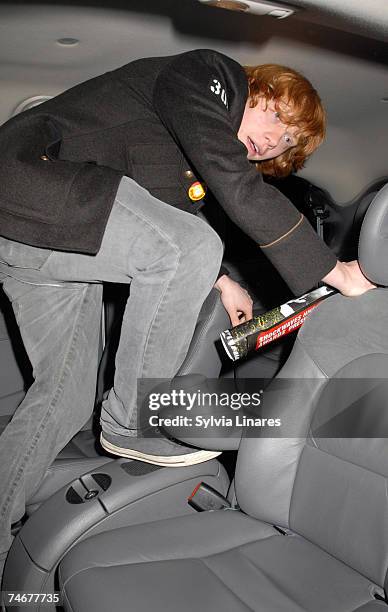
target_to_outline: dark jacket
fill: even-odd
[[[159,199],[188,212],[196,213],[204,202],[193,203],[188,196],[188,188],[197,179],[203,181],[233,221],[258,243],[295,293],[306,291],[335,266],[336,258],[316,236],[308,223],[288,200],[273,187],[265,183],[255,167],[246,158],[246,149],[237,136],[248,94],[247,80],[243,68],[230,58],[211,50],[198,50],[171,57],[141,59],[76,86],[46,102],[13,118],[0,128],[0,233],[7,238],[47,248],[94,254],[99,249],[106,224],[121,177],[127,174]]]

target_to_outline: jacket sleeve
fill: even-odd
[[[307,221],[285,196],[274,187],[265,183],[254,165],[247,160],[245,146],[238,140],[237,136],[248,92],[245,73],[241,66],[229,58],[213,51],[199,50],[176,56],[160,74],[155,84],[153,95],[154,107],[160,118],[190,162],[232,220],[260,246],[295,294],[299,294],[308,290],[330,271],[336,264],[336,257],[317,236]]]

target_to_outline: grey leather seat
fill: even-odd
[[[280,435],[263,431],[252,438],[246,430],[239,449],[235,485],[238,507],[234,510],[208,512],[123,528],[90,537],[74,547],[62,561],[59,575],[65,610],[75,612],[92,609],[97,612],[105,610],[147,612],[156,608],[173,612],[221,611],[294,612],[375,612],[387,610],[388,568],[388,414],[386,407],[388,372],[388,289],[380,288],[356,298],[333,296],[312,313],[300,332],[290,357],[264,398],[264,416],[282,419],[283,426]],[[360,260],[369,278],[388,287],[388,254],[385,242],[388,234],[388,187],[376,197],[364,221],[360,245]]]

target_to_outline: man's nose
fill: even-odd
[[[271,130],[265,133],[265,139],[268,147],[273,148],[275,148],[279,143],[283,135],[283,131],[281,130]]]

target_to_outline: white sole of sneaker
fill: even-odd
[[[214,451],[202,450],[184,455],[176,456],[159,456],[142,453],[138,451],[117,446],[104,439],[103,435],[101,432],[100,439],[101,446],[107,451],[112,454],[127,458],[157,465],[164,467],[182,467],[202,463],[212,459],[220,455],[222,451]]]

